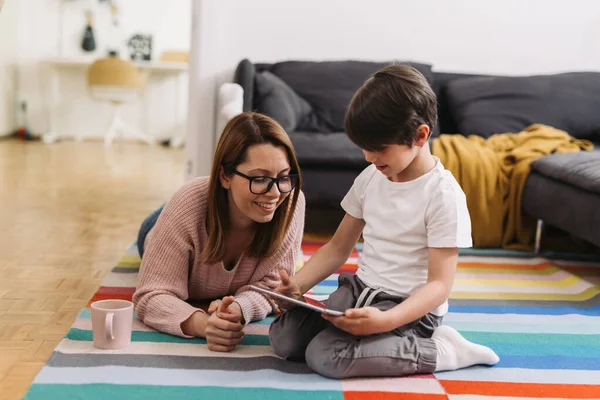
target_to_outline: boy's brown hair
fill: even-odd
[[[271,118],[265,115],[253,112],[244,112],[231,119],[225,127],[217,145],[209,179],[208,210],[206,220],[206,230],[208,238],[208,242],[201,255],[202,261],[208,263],[214,263],[223,259],[225,252],[225,236],[230,227],[228,200],[227,192],[222,186],[219,177],[222,168],[227,176],[240,164],[245,162],[248,149],[254,145],[267,143],[283,148],[286,152],[291,169],[290,174],[298,174],[298,179],[296,187],[277,209],[273,218],[270,222],[257,224],[255,233],[248,251],[249,256],[259,258],[268,257],[280,248],[294,215],[302,185],[302,179],[300,169],[291,140],[281,125]]]
[[[423,75],[411,66],[404,64],[393,64],[379,70],[360,87],[353,97],[345,117],[345,131],[349,138],[359,147],[368,151],[382,151],[386,145],[397,144],[412,146],[417,134],[417,129],[420,125],[427,124],[432,132],[437,122],[437,102],[436,95]]]

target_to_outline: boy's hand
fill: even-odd
[[[295,299],[302,300],[302,294],[299,286],[295,281],[293,277],[289,277],[288,272],[281,268],[280,272],[281,282],[274,290],[274,291],[293,298]],[[278,307],[282,310],[286,310],[295,306],[294,304],[286,301],[275,298],[273,298]]]
[[[365,307],[361,308],[350,309],[346,311],[344,316],[338,317],[325,314],[322,315],[324,319],[328,320],[338,328],[356,336],[366,336],[390,331],[394,328],[389,326],[389,323],[384,312],[374,307]]]

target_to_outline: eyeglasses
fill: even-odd
[[[234,169],[231,172],[246,179],[249,181],[249,189],[254,194],[264,194],[269,192],[275,183],[280,193],[289,193],[296,187],[298,180],[298,175],[296,174],[288,175],[275,178],[264,176],[260,176],[250,177]]]

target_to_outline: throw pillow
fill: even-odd
[[[294,132],[300,121],[309,116],[312,112],[312,108],[310,104],[300,96],[283,81],[280,78],[268,71],[256,73],[254,93],[255,97],[254,104],[258,112],[263,113],[274,119],[289,133]]]

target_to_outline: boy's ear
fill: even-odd
[[[429,138],[430,133],[430,129],[428,125],[424,124],[422,124],[417,127],[417,133],[414,144],[416,146],[421,147],[426,144],[426,143]]]
[[[219,169],[219,179],[223,188],[227,190],[230,188],[230,177],[226,175],[223,167],[222,165]]]

